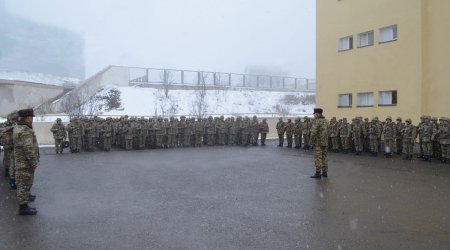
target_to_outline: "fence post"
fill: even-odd
[[[181,84],[184,85],[184,72],[182,69],[181,74]]]
[[[217,84],[217,79],[216,72],[214,72],[213,75],[213,85],[216,86],[217,85],[216,82]]]
[[[228,84],[231,88],[231,73],[229,73],[228,76],[229,77],[228,80]]]
[[[257,79],[257,88],[259,88],[260,82],[260,77],[258,74]]]
[[[246,75],[243,75],[243,87],[247,86],[246,85]]]
[[[199,78],[201,78],[201,74],[199,70],[197,73],[198,77],[198,85],[202,84],[201,83],[201,79]]]
[[[270,76],[270,88],[273,88],[273,76]]]
[[[306,79],[306,90],[309,90],[309,79]]]
[[[149,83],[149,69],[146,69],[146,82]]]
[[[168,70],[164,69],[164,80],[163,78],[164,83],[167,83],[167,71]]]
[[[282,80],[282,86],[284,90],[285,88],[285,77],[283,77]]]

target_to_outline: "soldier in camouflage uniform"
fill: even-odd
[[[314,108],[314,115],[315,119],[312,125],[311,132],[311,141],[314,148],[314,153],[315,165],[316,173],[310,178],[315,178],[328,177],[328,167],[327,154],[329,131],[328,122],[322,114],[323,110],[319,108]]]
[[[265,146],[266,145],[265,143],[267,135],[269,132],[269,126],[267,122],[267,118],[266,120],[265,117],[259,125],[259,128],[261,136],[261,146]]]
[[[343,153],[347,154],[349,150],[350,146],[351,127],[352,126],[348,123],[346,118],[344,118],[343,117],[342,122],[339,127],[339,132],[342,149]]]
[[[251,132],[250,137],[250,142],[252,146],[256,146],[258,145],[259,133],[259,121],[257,117],[258,116],[253,116],[253,118],[250,124],[250,128]]]
[[[306,116],[304,116],[304,120],[302,124],[302,130],[303,142],[304,146],[303,149],[309,149],[311,148],[310,141],[310,135],[311,123],[310,119]]]
[[[51,129],[52,134],[53,132],[53,137],[55,141],[55,150],[56,154],[62,154],[63,152],[63,142],[66,138],[66,129],[60,118],[57,118],[56,123],[54,123]]]
[[[416,137],[417,130],[416,132],[416,127],[412,125],[412,121],[409,118],[405,120],[406,122],[401,131],[400,132],[402,133],[403,147],[402,145],[404,155],[403,160],[412,160],[414,146],[414,142]]]
[[[229,139],[228,145],[233,146],[235,146],[237,142],[237,141],[238,123],[236,122],[235,121],[234,117],[231,117],[229,127],[228,129]]]
[[[75,117],[71,123],[67,126],[67,129],[71,139],[70,144],[72,153],[77,153],[81,152],[82,146],[82,135],[84,134],[82,125],[79,118]]]
[[[250,133],[250,118],[246,116],[243,120],[241,124],[240,129],[242,136],[242,145],[244,146],[248,146],[250,141],[250,137],[249,139]]]
[[[225,135],[226,129],[225,125],[224,116],[221,116],[216,122],[216,129],[218,136],[218,145],[224,145],[225,143]]]
[[[5,177],[9,178],[9,184],[11,189],[16,189],[15,174],[16,173],[14,153],[13,131],[16,124],[18,120],[19,116],[17,112],[10,113],[7,118],[7,121],[0,130],[0,141],[3,146],[4,150],[3,163],[5,170]]]
[[[363,127],[361,123],[361,121],[359,117],[355,117],[354,121],[351,126],[351,133],[355,148],[355,154],[357,155],[361,155],[363,150]]]
[[[426,161],[431,161],[431,158],[433,154],[432,142],[434,138],[436,131],[434,130],[434,126],[430,123],[431,117],[429,116],[424,116],[424,121],[420,126],[418,129],[420,138],[421,138],[422,142],[423,151],[424,155],[423,160]]]
[[[285,125],[282,118],[279,118],[279,120],[277,124],[276,123],[276,128],[279,140],[279,144],[278,147],[283,147],[284,141]]]
[[[295,147],[296,149],[300,149],[302,145],[302,123],[300,118],[296,118],[295,120],[294,127],[294,137]]]
[[[439,133],[436,132],[438,131],[440,126],[438,123],[438,118],[436,117],[434,117],[431,119],[433,127],[433,131],[436,131],[434,139],[432,142],[433,154],[432,158],[440,159],[441,157],[441,150],[439,134]]]
[[[331,138],[332,148],[333,152],[339,152],[339,125],[336,119],[336,117],[334,117],[330,120],[329,133]]]
[[[450,164],[450,133],[449,118],[444,117],[440,117],[441,123],[439,127],[439,132],[438,130],[440,140],[441,152],[442,156],[441,158],[441,162],[444,163]]]
[[[17,194],[17,198],[19,206],[19,215],[36,215],[37,210],[28,206],[29,201],[34,201],[35,196],[30,193],[33,183],[35,170],[39,160],[39,152],[38,145],[35,134],[32,128],[34,113],[32,109],[19,110],[19,121],[14,127],[13,136],[16,173]]]
[[[382,132],[384,136],[385,156],[387,158],[392,158],[392,152],[394,148],[394,141],[396,137],[396,127],[395,123],[392,122],[392,120],[391,116],[387,116],[385,120],[385,123],[383,127],[383,132]]]
[[[204,125],[205,130],[207,135],[207,144],[208,146],[212,146],[214,145],[215,137],[215,125],[212,116],[209,116],[205,124]]]
[[[370,148],[370,150],[372,154],[372,156],[376,157],[378,155],[379,147],[379,139],[381,132],[381,131],[377,123],[377,119],[375,116],[370,123],[368,127],[368,133]]]
[[[184,147],[185,145],[185,131],[187,127],[187,124],[185,116],[181,116],[178,125],[178,135],[179,145],[180,147]]]
[[[202,140],[204,132],[204,126],[203,119],[200,117],[198,117],[197,120],[194,125],[195,125],[195,137],[194,135],[195,141],[195,146],[197,147],[201,147],[203,143]]]
[[[422,136],[420,132],[418,131],[419,143],[420,154],[419,154],[418,158],[424,158],[424,149],[422,141]],[[425,117],[423,114],[420,118],[420,121],[418,125],[417,124],[417,128],[419,131],[419,129],[425,121]]]
[[[103,150],[105,151],[109,151],[111,150],[112,142],[112,136],[114,133],[114,128],[112,123],[112,119],[111,117],[107,117],[106,120],[106,122],[102,124],[101,128],[100,126],[100,131],[102,138]]]
[[[178,133],[178,128],[176,122],[175,124],[175,119],[174,117],[170,117],[169,122],[167,126],[168,141],[167,144],[169,148],[174,148],[176,145],[176,136]]]
[[[397,155],[401,155],[403,151],[402,149],[403,143],[403,137],[402,139],[403,134],[402,131],[405,125],[402,121],[402,119],[401,117],[397,117],[396,122],[396,139],[395,137],[396,145],[396,153]]]
[[[363,151],[365,152],[369,152],[370,150],[370,142],[369,135],[368,130],[369,132],[370,123],[368,118],[364,118],[363,129],[363,136],[364,134],[363,143]]]
[[[292,148],[293,138],[294,128],[294,124],[291,119],[288,119],[286,124],[285,125],[286,136],[287,142],[288,145],[285,147]]]

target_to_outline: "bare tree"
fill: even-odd
[[[192,104],[192,111],[191,113],[195,115],[200,117],[204,117],[206,115],[207,111],[206,95],[207,93],[206,85],[207,73],[203,72],[202,72],[200,73],[199,74],[199,84],[198,88],[195,89],[195,99]]]
[[[163,84],[164,93],[166,98],[170,97],[169,96],[170,85],[173,84],[174,80],[174,76],[173,71],[168,70],[164,70],[160,75],[160,79]]]

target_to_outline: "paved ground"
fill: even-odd
[[[33,190],[38,197],[34,204],[40,212],[35,217],[18,217],[15,193],[9,190],[4,179],[0,183],[0,249],[450,249],[450,165],[444,166],[438,163],[406,162],[399,159],[386,159],[337,154],[330,154],[330,177],[325,180],[310,179],[313,161],[311,152],[272,147],[233,148],[223,147],[140,151],[54,155],[52,149],[43,150]]]

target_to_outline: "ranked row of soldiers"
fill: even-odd
[[[260,139],[261,146],[265,146],[266,137],[269,132],[269,128],[266,118],[260,122],[256,116],[251,119],[247,117],[230,117],[225,119],[224,116],[203,118],[187,118],[183,115],[179,119],[174,117],[166,118],[159,117],[150,119],[124,116],[119,118],[108,117],[104,119],[97,117],[90,118],[84,117],[73,117],[66,127],[59,118],[51,128],[55,141],[55,150],[57,154],[63,152],[63,145],[67,135],[70,145],[70,152],[77,153],[84,151],[93,151],[98,148],[109,152],[113,146],[127,150],[153,148],[196,147],[222,145],[234,146],[239,145],[246,146],[250,145],[257,146]]]
[[[4,151],[3,161],[3,165],[5,169],[5,176],[9,181],[10,188],[16,191],[19,208],[19,215],[35,215],[37,212],[36,208],[28,206],[28,202],[33,202],[37,197],[31,194],[31,190],[34,180],[34,173],[39,161],[39,150],[37,140],[32,126],[34,114],[33,109],[25,109],[12,113],[7,117],[7,121],[0,125],[0,143],[3,147]]]
[[[399,116],[394,123],[392,116],[387,116],[384,121],[380,121],[378,117],[373,117],[369,122],[368,118],[357,117],[353,118],[350,123],[346,118],[337,120],[336,117],[331,118],[329,125],[329,147],[330,151],[348,153],[352,150],[356,155],[360,155],[364,152],[369,152],[374,157],[378,156],[379,152],[384,151],[385,158],[391,158],[393,154],[404,155],[403,160],[411,160],[414,153],[414,147],[417,141],[419,148],[419,153],[418,157],[430,162],[432,158],[438,159],[443,163],[450,163],[450,143],[449,118],[445,117],[437,118],[424,115],[417,126],[413,125],[411,119],[406,119],[404,123]],[[311,127],[314,119],[304,117],[303,121],[298,117],[293,124],[290,118],[286,123],[281,118],[277,124],[277,130],[279,138],[279,147],[283,146],[284,135],[285,133],[288,143],[287,147],[292,147],[293,140],[295,144],[295,148],[299,148],[303,145],[304,150],[310,148]]]

